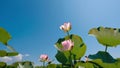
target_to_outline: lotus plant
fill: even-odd
[[[63,48],[59,48],[55,45],[56,48],[61,52],[68,51],[69,53],[69,60],[71,68],[72,68],[73,65],[72,60],[72,55],[71,50],[72,50],[74,46],[74,42],[71,41],[73,40],[68,39],[70,40],[66,40],[62,42],[61,41],[62,47]]]
[[[70,40],[72,39],[69,39],[62,42],[62,49],[60,50],[65,51],[69,51],[70,57],[69,61],[70,59],[71,68],[72,68],[73,63],[72,62],[72,56],[71,58],[72,54],[71,51],[73,48],[74,44],[75,43]],[[66,34],[67,32],[68,38],[69,36],[69,32],[71,29],[71,23],[69,22],[65,23],[64,24],[60,26],[60,29],[64,31]]]
[[[68,35],[62,38],[59,38],[57,42],[56,41],[55,46],[57,49],[57,54],[55,56],[57,60],[61,63],[62,63],[63,68],[64,66],[64,65],[68,67],[69,65],[69,68],[74,68],[76,63],[78,62],[76,61],[82,59],[80,58],[84,56],[86,50],[86,46],[83,41],[81,37],[77,35],[73,34],[69,34],[70,31],[72,27],[70,22],[65,22],[64,24],[60,26],[60,29],[64,31],[64,32]]]
[[[40,57],[40,61],[43,62],[43,68],[45,67],[45,62],[49,61],[48,60],[48,55],[44,54],[41,54]]]
[[[65,51],[69,51],[70,55],[70,60],[71,68],[72,68],[73,63],[72,62],[72,56],[71,58],[72,55],[71,50],[73,49],[74,43],[75,42],[73,42],[69,39],[70,40],[66,40],[62,42],[62,46],[63,46],[62,50]]]

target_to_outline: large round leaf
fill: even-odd
[[[107,28],[101,27],[97,27],[99,28],[94,28],[90,29],[89,34],[90,34],[96,37],[99,43],[105,45],[106,46],[110,46],[110,47],[119,45],[120,43],[120,29],[114,28],[109,28],[105,27]]]
[[[94,63],[88,62],[84,63],[82,62],[78,62],[75,64],[75,68],[104,68],[102,67],[101,66]]]
[[[11,38],[10,34],[4,29],[0,27],[0,42],[1,42],[6,45],[8,41],[8,40],[12,39]]]
[[[61,63],[66,64],[64,63],[69,63],[68,59],[69,61],[68,56],[67,54],[69,54],[68,51],[64,52],[64,53],[60,51],[58,51],[55,57],[56,57],[57,60]]]
[[[0,50],[0,57],[3,57],[7,55],[7,52],[4,50]]]
[[[0,68],[5,68],[7,65],[5,62],[0,62]]]
[[[0,27],[0,42],[4,44],[5,46],[6,44],[6,46],[10,51],[15,52],[15,49],[12,47],[8,45],[8,42],[11,38],[10,34],[4,29]]]
[[[8,52],[4,50],[0,50],[0,57],[11,56],[17,56],[19,54],[16,52]]]
[[[113,63],[117,61],[107,52],[101,51],[99,51],[99,52],[93,55],[91,55],[87,56],[91,59],[101,59],[103,62],[108,63]]]
[[[46,67],[49,68],[56,68],[56,64],[50,64]]]
[[[64,37],[65,38],[61,38],[57,41],[55,46],[59,49],[63,48],[62,47],[62,46],[61,42],[66,40],[70,39],[74,42],[74,46],[72,50],[71,49],[72,59],[75,60],[80,60],[83,55],[84,57],[84,55],[86,51],[86,46],[82,40],[81,37],[80,37],[77,35],[72,34],[72,35]],[[70,54],[69,51],[58,51],[56,55],[56,59],[61,63],[69,63],[70,59],[69,61],[70,58]]]
[[[17,56],[19,54],[16,52],[9,52],[8,51],[7,56]]]

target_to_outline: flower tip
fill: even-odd
[[[61,24],[60,29],[63,30],[63,25],[62,26]]]

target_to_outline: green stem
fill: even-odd
[[[45,68],[45,62],[43,62],[43,68]]]
[[[67,32],[68,38],[69,36],[69,32]]]
[[[62,63],[62,68],[63,68],[63,64]]]
[[[73,68],[72,58],[72,54],[71,51],[69,51],[70,55],[70,67]]]
[[[106,44],[105,51],[106,53],[107,51],[108,46]]]

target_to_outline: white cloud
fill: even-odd
[[[10,57],[4,56],[6,57],[0,57],[0,61],[8,62],[12,61],[12,58]]]
[[[17,54],[19,55],[13,57],[9,57],[5,56],[6,57],[0,57],[0,61],[7,62],[5,63],[10,62],[22,61],[23,59],[23,57],[27,57],[31,55],[27,54],[23,54],[25,55],[21,54]]]
[[[22,54],[18,54],[18,55],[13,57],[13,60],[16,61],[22,61],[23,57],[23,55]]]
[[[31,56],[28,54],[23,55],[26,57]]]

